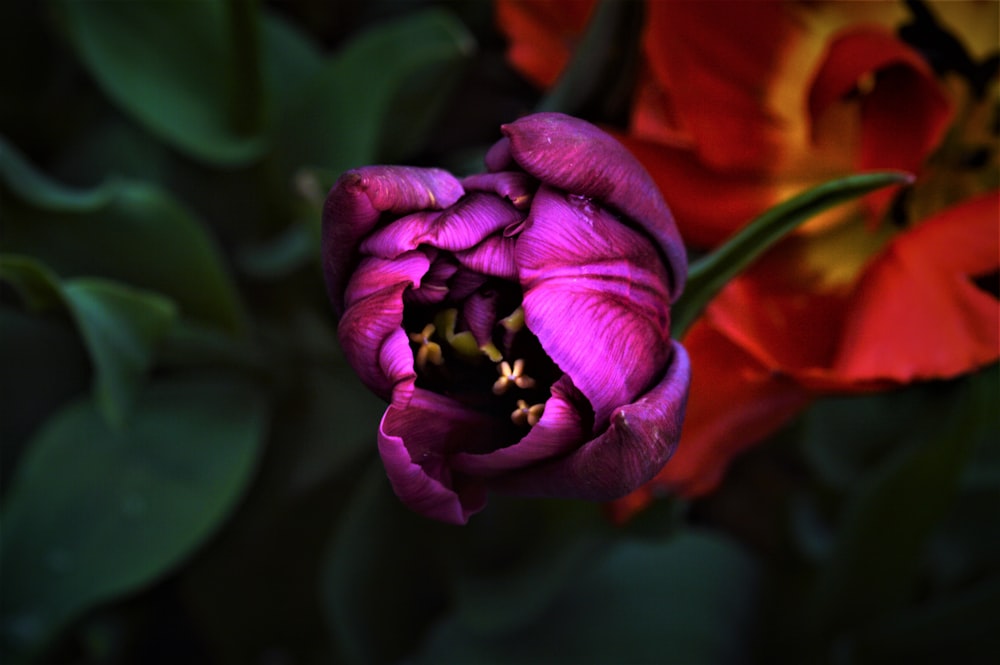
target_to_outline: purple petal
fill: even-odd
[[[485,275],[489,275],[512,281],[518,281],[518,271],[515,259],[516,243],[513,238],[507,238],[500,235],[494,235],[485,239],[474,247],[463,251],[455,252],[454,256],[465,268]]]
[[[461,183],[467,191],[478,191],[491,192],[507,199],[517,208],[523,210],[529,207],[532,195],[537,187],[537,182],[528,174],[521,172],[503,171],[503,172],[475,174],[462,179]]]
[[[680,437],[690,379],[690,364],[684,348],[675,343],[673,357],[663,378],[653,389],[633,403],[615,410],[607,431],[564,458],[510,473],[491,482],[490,487],[502,492],[526,496],[547,496],[603,501],[617,499],[640,487],[658,473],[671,457]]]
[[[403,310],[403,294],[408,287],[418,284],[429,266],[429,260],[423,252],[412,252],[393,261],[371,257],[364,259],[352,276],[345,293],[345,310],[337,331],[344,354],[363,382],[386,401],[407,382],[412,383],[415,378],[413,367],[413,356],[406,333],[402,330]]]
[[[523,215],[510,203],[494,195],[482,193],[474,193],[465,197],[453,206],[442,212],[412,214],[395,221],[369,235],[361,245],[361,252],[391,258],[406,251],[411,251],[423,244],[451,251],[465,250],[471,248],[488,236],[521,219]]]
[[[371,166],[345,172],[330,191],[325,203],[323,217],[323,268],[329,295],[338,317],[344,312],[343,292],[354,263],[358,242],[374,228],[384,212],[403,214],[426,209],[442,209],[452,205],[465,194],[458,181],[444,170],[391,166]]]
[[[509,138],[505,137],[500,139],[490,148],[485,156],[484,162],[489,172],[497,172],[509,170],[511,166],[515,166],[511,152],[511,144]]]
[[[462,311],[465,321],[480,347],[491,342],[493,330],[497,323],[496,308],[496,294],[492,292],[488,293],[477,291],[464,300]]]
[[[497,443],[483,439],[499,429],[492,417],[467,409],[451,399],[416,387],[409,402],[394,401],[383,417],[378,436],[378,447],[390,482],[397,496],[411,509],[425,516],[456,524],[464,524],[471,515],[485,507],[486,495],[484,486],[460,474],[453,474],[449,464],[452,453],[468,445],[468,440],[479,440],[487,447]]]
[[[361,243],[358,250],[361,254],[380,257],[387,259],[393,259],[406,252],[415,250],[421,245],[436,221],[443,215],[443,211],[419,211],[404,216],[379,229],[365,238]]]
[[[486,282],[486,277],[480,273],[463,268],[460,268],[451,279],[449,282],[449,295],[452,300],[457,302],[463,300],[476,291]]]
[[[526,229],[518,238],[517,259],[524,296],[525,322],[554,362],[572,378],[574,384],[590,401],[595,411],[595,427],[603,427],[613,409],[631,402],[646,390],[660,374],[670,354],[669,307],[665,269],[651,240],[620,223],[614,216],[585,199],[569,196],[544,186],[536,194]]]
[[[540,420],[518,443],[483,454],[461,453],[453,457],[453,468],[466,473],[483,477],[491,477],[561,456],[573,450],[590,436],[590,424],[584,412],[590,410],[584,398],[575,390],[569,377],[565,375],[553,385],[551,397],[545,402],[545,408]]]
[[[669,265],[671,299],[675,299],[681,293],[686,276],[687,264],[685,249],[673,218],[653,180],[634,156],[612,137],[588,122],[558,113],[537,113],[501,127],[510,147],[494,146],[493,164],[501,164],[506,151],[528,173],[545,183],[570,193],[592,198],[616,210],[643,228],[659,245]]]
[[[458,264],[447,254],[438,254],[427,250],[435,255],[428,270],[421,280],[419,287],[404,292],[404,303],[434,304],[442,302],[449,294],[449,281],[459,269]]]

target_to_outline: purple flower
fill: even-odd
[[[503,126],[504,137],[486,155],[487,172],[459,180],[443,170],[392,166],[364,167],[344,173],[330,192],[324,211],[324,266],[328,289],[340,321],[338,335],[346,356],[365,384],[390,403],[378,431],[378,448],[395,493],[414,511],[447,522],[462,523],[485,506],[487,491],[607,501],[623,496],[651,478],[667,463],[679,437],[689,383],[689,363],[684,349],[669,338],[670,304],[682,290],[687,268],[683,245],[669,211],[648,174],[618,142],[589,123],[557,113],[540,113]]]

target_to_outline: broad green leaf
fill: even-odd
[[[604,513],[594,505],[586,502],[492,497],[490,508],[456,533],[450,568],[453,577],[455,611],[464,626],[478,633],[496,633],[519,629],[537,621],[559,596],[575,585],[579,576],[590,567],[599,556],[604,555],[615,534]]]
[[[268,146],[263,134],[265,109],[256,20],[257,3],[212,1],[190,2],[80,2],[61,0],[56,3],[66,33],[85,66],[103,91],[120,107],[164,141],[198,160],[221,165],[245,164],[259,157]]]
[[[56,414],[30,443],[3,504],[3,540],[0,544],[4,573],[0,629],[6,660],[38,650],[69,622],[89,609],[155,582],[198,548],[219,527],[244,491],[258,457],[268,414],[261,393],[249,385],[229,380],[204,377],[168,380],[148,387],[143,393],[125,428],[111,429],[90,400],[78,401]]]
[[[456,81],[456,77],[476,45],[462,23],[443,10],[425,10],[369,30],[344,46],[283,109],[278,143],[290,168],[304,165],[329,169],[338,172],[382,159],[389,160],[412,148],[423,135]],[[392,137],[389,145],[383,142],[385,136]]]
[[[97,370],[95,394],[99,404],[112,423],[120,425],[125,419],[135,396],[153,365],[158,346],[175,322],[176,310],[172,302],[155,294],[141,291],[104,280],[80,278],[64,285],[64,295],[85,340]]]
[[[50,413],[70,399],[86,392],[92,376],[86,350],[69,321],[60,322],[49,317],[37,316],[8,305],[0,305],[0,420],[0,486],[6,488],[6,482],[22,444]]]
[[[377,432],[386,404],[361,384],[355,374],[342,366],[339,373],[321,368],[306,368],[300,375],[300,381],[287,405],[288,410],[281,413],[283,419],[275,425],[282,440],[295,442],[295,458],[290,460],[289,481],[294,491],[302,493],[316,487],[349,465],[364,457],[375,453]]]
[[[110,202],[112,195],[112,187],[110,183],[106,186],[90,190],[83,190],[67,187],[51,180],[33,168],[15,148],[0,135],[0,182],[24,201],[39,208],[54,211],[85,212],[98,210]]]
[[[262,31],[263,70],[267,87],[274,99],[280,101],[286,99],[318,72],[324,62],[322,54],[317,46],[294,26],[276,14],[266,11],[261,15]]]
[[[396,662],[412,651],[426,627],[443,607],[447,593],[441,550],[454,527],[429,521],[408,511],[392,493],[380,462],[376,462],[358,481],[353,497],[332,539],[325,563],[321,593],[331,635],[340,648],[343,662],[360,664]]]
[[[94,367],[94,392],[102,410],[113,425],[121,425],[130,409],[135,394],[153,365],[156,349],[175,322],[176,311],[172,302],[156,294],[142,291],[104,280],[80,277],[60,284],[54,274],[32,259],[0,256],[0,278],[11,283],[34,310],[64,307],[75,323],[84,341]]]
[[[39,262],[28,257],[0,255],[0,279],[10,284],[20,296],[29,310],[39,312],[67,305],[57,275]]]
[[[982,433],[982,426],[995,411],[995,402],[988,397],[996,391],[981,376],[957,383],[958,393],[942,401],[941,409],[927,409],[917,424],[914,444],[903,446],[863,482],[847,504],[829,560],[821,570],[808,612],[809,633],[814,639],[824,640],[872,621],[907,602],[916,592],[917,573],[929,539],[948,513],[958,493],[964,468]]]
[[[445,621],[432,631],[417,663],[705,663],[738,662],[747,658],[754,619],[758,580],[757,565],[751,557],[733,542],[710,533],[689,531],[665,541],[620,540],[587,569],[578,573],[570,589],[556,599],[546,613],[517,630],[495,633],[481,632],[462,622],[461,615]]]
[[[245,312],[219,251],[196,218],[163,190],[145,184],[113,179],[90,195],[66,189],[37,171],[8,145],[0,153],[0,191],[4,190],[3,231],[4,252],[35,257],[63,277],[94,276],[116,280],[138,288],[159,292],[176,302],[182,316],[238,334],[246,332]]]
[[[691,265],[684,292],[672,309],[672,336],[680,339],[709,302],[727,283],[751,264],[768,249],[797,227],[825,210],[882,188],[912,182],[912,176],[898,172],[876,172],[845,177],[827,182],[804,192],[760,215],[721,246]]]

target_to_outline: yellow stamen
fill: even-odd
[[[514,423],[519,426],[529,425],[529,427],[535,425],[539,422],[544,410],[544,403],[535,404],[529,407],[524,400],[517,400],[517,409],[511,414],[511,418]]]
[[[494,394],[499,395],[505,393],[511,383],[522,389],[527,389],[533,387],[535,383],[534,379],[524,374],[524,359],[517,359],[514,363],[513,367],[506,361],[501,362],[498,366],[498,370],[500,377],[495,383],[492,390]]]
[[[441,311],[435,318],[435,322],[440,330],[444,333],[444,338],[457,354],[468,360],[478,359],[480,355],[480,350],[473,334],[469,331],[464,331],[460,333],[455,333],[455,329],[458,313],[457,309],[451,308]]]
[[[424,370],[428,361],[435,365],[439,365],[443,364],[443,360],[442,351],[440,345],[429,340],[436,330],[434,324],[427,324],[420,333],[410,333],[408,336],[411,341],[419,345],[415,358],[418,369]]]
[[[498,322],[507,330],[511,332],[518,332],[524,327],[525,323],[523,307],[518,307],[513,313]]]

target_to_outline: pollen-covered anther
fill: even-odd
[[[428,361],[435,365],[440,365],[444,362],[441,348],[439,344],[430,340],[436,329],[434,325],[429,323],[423,329],[420,333],[410,333],[408,336],[411,341],[419,345],[415,357],[417,369],[424,370]]]
[[[530,406],[523,400],[517,400],[517,408],[511,415],[511,419],[517,426],[525,426],[523,425],[534,426],[539,422],[544,410],[544,402]]]
[[[498,370],[500,377],[494,384],[492,389],[494,394],[499,395],[504,394],[511,384],[523,389],[527,389],[533,387],[535,383],[534,379],[524,374],[524,359],[517,359],[512,366],[506,361],[501,362],[498,366]]]

